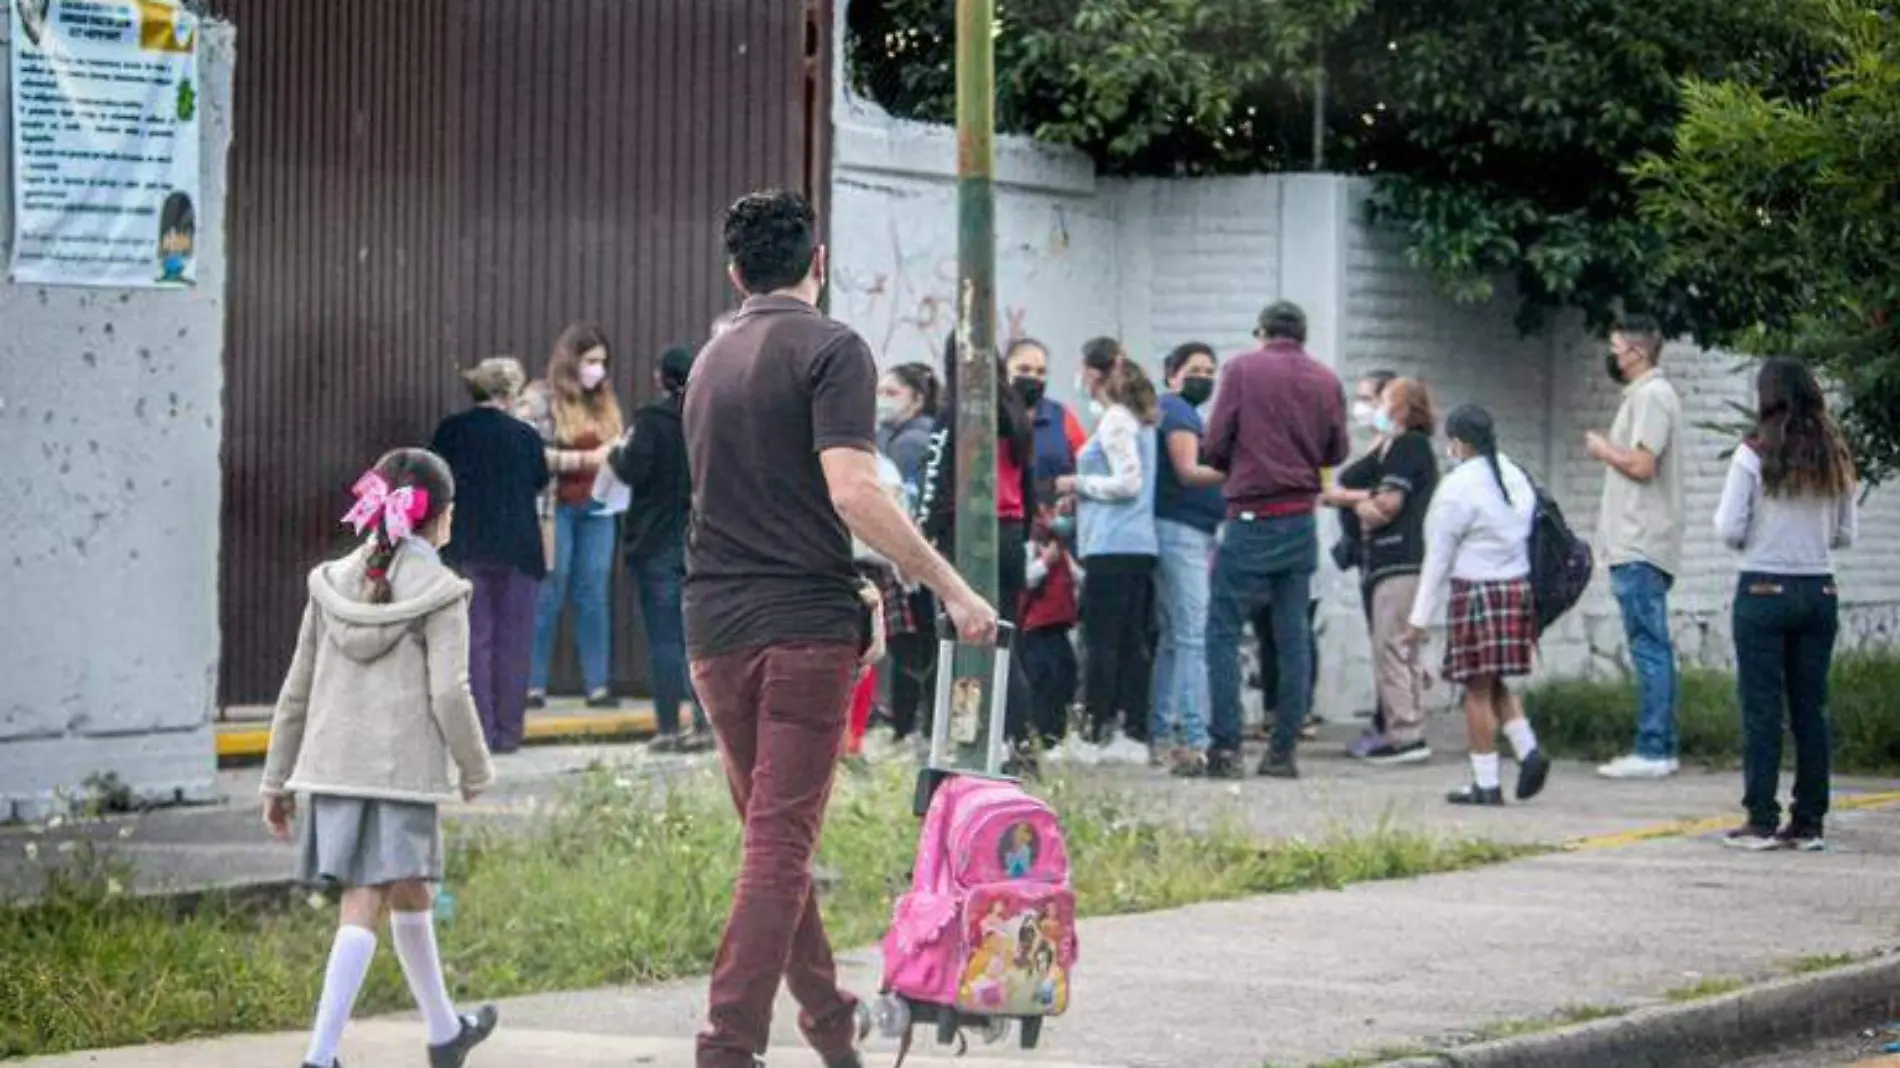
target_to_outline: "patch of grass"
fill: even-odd
[[[467,999],[670,979],[704,972],[717,948],[738,863],[740,834],[722,783],[707,771],[660,785],[599,772],[585,776],[525,832],[491,826],[452,833],[448,885],[456,897],[453,919],[440,931],[452,990]],[[323,899],[291,895],[271,906],[212,895],[187,912],[110,892],[115,875],[94,871],[92,878],[57,879],[42,902],[0,912],[0,1058],[234,1032],[302,1028],[315,1002],[335,923],[335,909]],[[1153,820],[1131,797],[1053,783],[1045,788],[1064,817],[1082,914],[1128,913],[1262,893],[1311,889],[1452,870],[1511,859],[1537,850],[1473,841],[1447,841],[1384,827],[1363,835],[1262,846],[1231,818],[1200,834]],[[912,864],[918,823],[908,812],[913,778],[902,766],[839,778],[818,863],[839,876],[822,900],[829,933],[840,946],[862,945],[879,937]],[[408,1007],[411,1003],[392,953],[381,953],[357,1005],[361,1014]]]
[[[1692,1002],[1717,997],[1737,991],[1749,985],[1746,980],[1730,977],[1709,977],[1685,986],[1665,991],[1663,995],[1664,999],[1673,1003]]]
[[[1836,773],[1900,774],[1900,707],[1890,696],[1900,691],[1900,655],[1855,652],[1837,658],[1831,675],[1830,710]],[[1627,751],[1634,733],[1636,700],[1633,683],[1565,679],[1541,683],[1525,693],[1526,708],[1536,723],[1540,741],[1556,754],[1590,760],[1605,760]],[[1684,760],[1723,768],[1739,766],[1742,753],[1742,734],[1736,683],[1731,675],[1692,668],[1681,673],[1677,707]]]
[[[1803,975],[1832,970],[1858,963],[1867,957],[1851,954],[1824,954],[1808,956],[1798,959],[1788,966],[1787,975]]]
[[[1311,1068],[1371,1068],[1391,1062],[1435,1055],[1433,1050],[1421,1046],[1384,1047],[1367,1054],[1338,1058],[1321,1062]]]
[[[1541,1033],[1566,1027],[1624,1015],[1628,1011],[1619,1007],[1585,1004],[1564,1006],[1547,1017],[1499,1021],[1480,1028],[1475,1032],[1474,1042],[1479,1043]]]

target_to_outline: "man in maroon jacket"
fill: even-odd
[[[1350,447],[1343,387],[1335,373],[1305,353],[1306,319],[1299,306],[1282,301],[1262,311],[1255,334],[1262,347],[1225,361],[1203,443],[1206,463],[1226,473],[1227,515],[1213,573],[1206,637],[1210,697],[1212,708],[1210,775],[1240,777],[1241,728],[1239,647],[1244,624],[1261,605],[1269,606],[1278,661],[1277,717],[1259,774],[1279,778],[1298,778],[1294,749],[1312,700],[1311,662],[1314,654],[1306,617],[1312,577],[1319,563],[1315,512],[1323,471],[1345,461]]]

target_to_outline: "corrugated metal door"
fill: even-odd
[[[650,397],[652,361],[667,343],[696,344],[729,297],[716,228],[722,207],[747,189],[776,184],[822,191],[828,182],[829,18],[820,0],[339,0],[216,0],[209,6],[238,25],[237,129],[231,160],[229,311],[223,541],[223,699],[228,706],[272,699],[295,639],[306,568],[345,547],[340,517],[351,480],[385,448],[426,442],[437,420],[464,404],[456,369],[489,354],[515,354],[537,375],[556,334],[571,319],[599,321],[615,344],[614,380],[629,412]],[[615,590],[616,679],[638,686],[645,664],[630,596]]]

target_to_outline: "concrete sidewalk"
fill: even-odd
[[[1743,855],[1720,848],[1715,832],[1735,822],[1738,774],[1695,772],[1657,783],[1609,783],[1574,762],[1559,765],[1544,798],[1499,810],[1454,809],[1441,799],[1467,772],[1453,745],[1431,765],[1372,769],[1337,756],[1337,739],[1310,748],[1301,782],[1179,782],[1142,768],[1076,769],[1078,787],[1126,787],[1192,823],[1236,817],[1265,837],[1317,836],[1383,824],[1421,831],[1570,847],[1552,855],[1463,873],[1084,921],[1072,1011],[1044,1029],[1044,1049],[1028,1055],[1010,1045],[971,1047],[970,1056],[990,1065],[1258,1068],[1444,1047],[1500,1026],[1520,1027],[1575,1010],[1613,1011],[1657,1004],[1701,983],[1771,978],[1836,957],[1857,957],[1900,947],[1895,881],[1900,871],[1900,782],[1840,780],[1827,853]],[[705,1006],[702,982],[517,998],[503,1005],[504,1031],[474,1063],[683,1064]],[[294,1064],[301,1040],[289,1037],[23,1062],[50,1066]],[[353,1068],[414,1062],[416,1025],[382,1023],[353,1030],[344,1061]],[[843,955],[849,981],[860,992],[876,990],[876,954],[863,950]],[[545,777],[501,799],[517,808],[554,788]],[[775,1038],[788,1051],[799,1046],[788,1005]],[[919,1054],[942,1054],[920,1029]],[[1447,743],[1455,725],[1440,722],[1433,740]],[[646,771],[660,775],[680,765],[649,761]],[[812,1063],[788,1052],[773,1067]],[[895,1050],[879,1038],[872,1063]]]

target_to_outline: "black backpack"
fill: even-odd
[[[1576,536],[1567,523],[1555,499],[1534,482],[1536,505],[1530,540],[1531,582],[1534,608],[1539,636],[1579,601],[1588,586],[1594,571],[1594,556],[1588,542]]]

